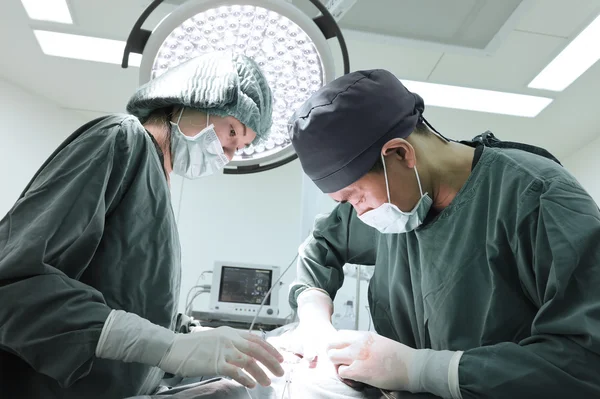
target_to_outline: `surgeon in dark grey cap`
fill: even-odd
[[[600,278],[600,210],[578,182],[545,150],[522,144],[501,142],[488,132],[469,142],[456,142],[445,138],[424,120],[424,100],[406,89],[394,75],[382,69],[347,74],[319,90],[295,113],[290,122],[290,137],[305,172],[322,191],[339,203],[329,216],[318,219],[311,235],[301,247],[296,280],[290,287],[290,305],[298,310],[297,349],[308,358],[328,359],[336,365],[340,378],[362,382],[385,390],[432,394],[444,398],[497,398],[600,397]],[[332,299],[344,281],[343,266],[347,263],[376,266],[369,284],[369,307],[376,332],[338,331],[331,325]]]

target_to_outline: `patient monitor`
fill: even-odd
[[[238,315],[241,319],[245,319],[249,316],[255,317],[267,292],[273,287],[272,291],[265,301],[260,313],[260,319],[277,317],[279,310],[278,304],[279,298],[279,282],[280,270],[278,266],[255,265],[227,262],[215,262],[209,307],[211,312],[232,316],[234,320]]]

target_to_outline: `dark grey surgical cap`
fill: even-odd
[[[328,84],[315,93],[295,112],[290,121],[289,128],[293,146],[300,160],[303,170],[324,193],[333,193],[350,185],[365,175],[373,166],[379,157],[384,144],[393,138],[406,138],[413,132],[421,117],[424,107],[423,99],[419,95],[412,93],[391,73],[385,70],[378,69],[354,72],[343,76]]]

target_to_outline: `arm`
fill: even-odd
[[[534,182],[520,202],[519,225],[515,239],[515,253],[519,258],[521,280],[524,290],[539,308],[531,329],[532,336],[518,343],[504,343],[465,351],[457,370],[463,399],[478,398],[538,398],[561,397],[585,398],[600,397],[600,271],[600,212],[592,199],[576,182],[560,178],[548,183]]]
[[[549,182],[534,181],[520,199],[517,209],[517,227],[512,243],[522,287],[539,309],[531,327],[531,336],[518,343],[507,342],[476,348],[461,352],[414,349],[376,334],[353,331],[341,331],[329,344],[329,358],[339,366],[338,372],[341,377],[361,381],[381,388],[414,392],[428,392],[446,398],[480,399],[487,398],[585,398],[600,397],[600,287],[600,211],[588,194],[575,182],[566,178],[559,178]]]
[[[328,296],[333,299],[337,291],[342,285],[344,280],[343,267],[346,263],[354,263],[364,265],[375,265],[375,260],[377,233],[374,229],[366,225],[359,220],[351,205],[346,203],[338,205],[330,215],[317,219],[312,233],[300,247],[296,281],[291,284],[289,296],[289,301],[292,309],[296,309],[300,303],[299,295],[311,288],[318,288],[323,297]]]
[[[86,375],[91,368],[95,350],[105,321],[111,310],[105,303],[101,292],[77,280],[91,260],[102,237],[106,214],[117,204],[127,172],[126,166],[136,162],[130,155],[127,142],[119,124],[110,124],[104,121],[83,134],[53,156],[44,166],[8,214],[0,222],[0,349],[18,356],[35,370],[54,379],[64,386],[68,386]]]

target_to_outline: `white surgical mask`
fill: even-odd
[[[409,212],[403,212],[395,205],[391,203],[389,186],[385,160],[382,154],[382,160],[387,190],[388,202],[359,216],[361,221],[383,233],[395,234],[400,233],[405,233],[413,230],[420,226],[423,222],[432,205],[432,199],[425,193],[423,193],[419,176],[416,166],[414,168],[421,196],[414,208]]]
[[[216,133],[213,125],[209,125],[209,116],[207,113],[207,126],[201,131],[193,137],[189,137],[183,134],[179,125],[184,109],[182,109],[178,119],[177,123],[171,122],[171,154],[173,162],[173,172],[188,179],[195,179],[213,174],[223,169],[229,160],[225,155],[220,141]]]

